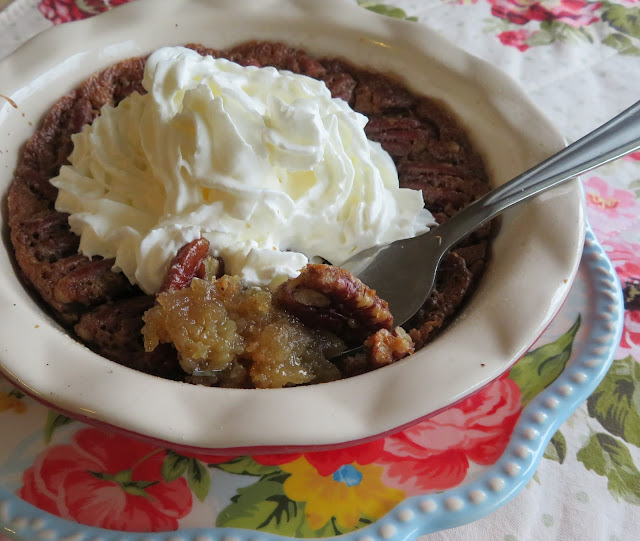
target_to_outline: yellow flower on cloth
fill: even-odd
[[[383,468],[375,465],[362,465],[355,463],[343,465],[334,472],[326,476],[321,476],[305,457],[301,457],[294,461],[280,466],[285,471],[291,474],[284,482],[284,491],[290,499],[306,503],[306,515],[309,525],[314,529],[320,529],[334,517],[343,528],[355,528],[362,515],[372,519],[378,519],[406,497],[404,491],[385,486],[381,480]]]

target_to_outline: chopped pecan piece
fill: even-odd
[[[402,327],[397,327],[393,332],[386,329],[381,329],[367,339],[364,343],[367,353],[367,358],[373,369],[390,364],[411,354],[415,351],[415,346],[409,334]]]

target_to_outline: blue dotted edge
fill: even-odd
[[[529,403],[522,413],[510,441],[501,458],[477,480],[440,493],[409,497],[376,522],[362,529],[340,536],[345,541],[404,541],[426,534],[463,525],[482,518],[507,503],[523,489],[533,475],[550,439],[559,427],[595,389],[608,371],[621,337],[624,313],[622,293],[614,267],[591,230],[587,228],[582,263],[587,267],[596,291],[595,305],[597,314],[583,351],[550,386]],[[157,533],[139,533],[121,532],[85,526],[49,514],[27,503],[0,486],[0,533],[19,540],[39,538],[51,541],[97,539],[104,541],[202,541],[223,539],[237,541],[275,541],[289,538],[273,534],[233,528],[206,528]]]

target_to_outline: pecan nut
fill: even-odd
[[[195,277],[204,278],[206,273],[204,261],[208,254],[210,242],[202,237],[188,243],[178,250],[171,262],[164,277],[160,292],[179,290],[189,286]]]
[[[390,364],[415,352],[415,345],[409,334],[402,327],[397,327],[393,332],[383,328],[365,340],[364,344],[367,354],[367,358],[370,365],[373,369]]]
[[[351,343],[364,340],[365,337],[381,329],[392,329],[393,319],[386,302],[377,296],[375,291],[345,270],[331,265],[308,264],[298,277],[288,280],[279,287],[275,296],[276,303],[307,325],[331,331]]]

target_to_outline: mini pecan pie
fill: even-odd
[[[322,382],[352,376],[389,364],[412,353],[434,339],[461,308],[481,277],[488,259],[492,225],[483,226],[458,245],[443,261],[431,296],[404,329],[394,327],[387,305],[376,293],[344,270],[326,265],[308,265],[299,276],[286,282],[275,292],[245,287],[236,277],[224,275],[224,262],[208,256],[208,243],[202,239],[180,249],[168,271],[161,291],[156,297],[146,295],[120,273],[112,271],[113,259],[88,258],[78,253],[79,239],[70,229],[66,215],[53,209],[58,190],[49,182],[67,162],[73,146],[71,136],[93,121],[105,105],[114,106],[133,92],[145,93],[141,83],[146,57],[121,62],[97,74],[57,101],[23,149],[8,196],[9,224],[16,259],[24,279],[58,321],[90,348],[111,360],[156,376],[208,385],[242,387],[277,387]],[[413,92],[393,77],[363,69],[337,58],[315,58],[281,43],[249,42],[227,50],[213,50],[197,44],[188,46],[200,53],[228,59],[242,65],[271,66],[323,80],[333,95],[348,102],[352,108],[370,118],[365,130],[369,139],[380,142],[397,166],[401,186],[422,191],[425,205],[440,224],[488,190],[488,181],[484,166],[454,115],[441,103]],[[330,361],[340,350],[364,343],[366,354]]]

